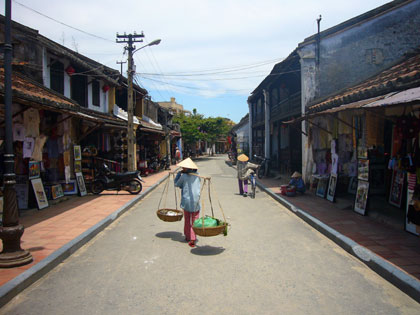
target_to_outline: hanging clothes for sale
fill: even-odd
[[[338,118],[342,121],[339,121],[339,134],[352,134],[353,130],[353,128],[351,127],[353,123],[351,112],[347,111],[345,112],[339,112],[338,114]]]
[[[25,138],[23,144],[23,158],[31,158],[34,150],[35,139],[33,138]]]
[[[35,139],[34,150],[32,154],[32,159],[36,161],[42,161],[42,151],[45,143],[47,139],[47,136],[43,135],[41,135]]]
[[[28,137],[34,137],[34,138],[39,136],[39,128],[40,120],[39,111],[34,108],[30,108],[24,112],[24,118],[25,136]]]
[[[23,142],[25,139],[25,130],[24,125],[18,123],[14,123],[13,126],[13,141],[19,141]]]

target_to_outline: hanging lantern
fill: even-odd
[[[110,86],[108,85],[104,85],[102,89],[104,90],[102,91],[106,93],[110,88]]]
[[[65,69],[66,73],[70,76],[74,74],[76,72],[74,68],[70,65],[71,66],[69,66]]]

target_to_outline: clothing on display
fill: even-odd
[[[39,135],[39,129],[40,119],[39,112],[37,109],[33,108],[28,108],[24,113],[24,119],[25,133],[26,137],[38,137]]]

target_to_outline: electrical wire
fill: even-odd
[[[96,35],[80,29],[72,26],[51,17],[38,11],[23,4],[15,0],[13,0],[13,2],[29,10],[55,22],[67,27],[73,29],[77,31],[96,38],[110,42],[116,43],[115,42],[115,41]]]

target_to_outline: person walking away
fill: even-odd
[[[195,247],[196,239],[195,233],[192,227],[195,220],[199,218],[200,206],[199,202],[201,183],[200,178],[197,173],[198,167],[189,157],[178,164],[182,169],[176,176],[174,182],[176,187],[181,188],[181,203],[180,205],[184,212],[184,232],[186,240],[190,247]]]
[[[296,187],[296,191],[303,193],[304,193],[306,189],[305,184],[300,173],[295,171],[292,175],[289,184],[289,186],[293,186]]]
[[[247,197],[248,193],[248,177],[249,175],[248,170],[251,169],[255,169],[259,166],[257,165],[249,162],[248,163],[249,159],[245,154],[242,154],[238,156],[237,161],[238,161],[237,166],[238,175],[239,193],[245,197]]]

